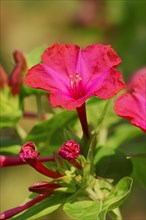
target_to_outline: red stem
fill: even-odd
[[[88,139],[89,138],[88,123],[87,122],[86,109],[85,102],[82,106],[76,109],[78,114],[78,118],[79,117],[83,132],[84,136]]]
[[[26,203],[19,206],[6,211],[0,214],[0,220],[4,220],[8,219],[17,214],[31,207],[37,203],[41,201],[50,195],[52,192],[51,193],[43,194],[41,194],[37,197]]]
[[[34,160],[28,160],[27,163],[40,173],[48,177],[55,178],[59,178],[63,176],[63,175],[57,173],[50,170],[46,167],[36,158],[32,159]]]
[[[27,163],[22,161],[17,157],[12,157],[8,156],[0,155],[0,166],[1,168],[9,166],[23,165]],[[40,160],[38,161],[45,162],[50,161],[54,161],[54,157],[52,156],[45,156],[47,157],[43,157],[37,158]]]

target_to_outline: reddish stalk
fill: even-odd
[[[86,109],[85,102],[82,106],[76,109],[78,114],[78,118],[79,117],[83,132],[84,136],[88,139],[89,137],[89,133],[87,120]]]
[[[62,174],[59,174],[55,172],[50,170],[46,167],[36,158],[32,159],[31,159],[27,161],[27,163],[40,173],[48,177],[55,178],[59,178],[63,176]]]
[[[19,206],[6,211],[0,214],[0,220],[3,220],[8,219],[21,212],[31,207],[44,199],[49,196],[52,192],[45,194],[41,194],[37,197],[26,203]]]
[[[27,164],[26,162],[22,161],[17,157],[12,157],[8,156],[0,155],[0,166],[1,168],[10,166],[14,166]],[[45,156],[47,157],[42,157],[38,158],[39,161],[44,162],[50,161],[54,161],[54,157],[52,156]]]

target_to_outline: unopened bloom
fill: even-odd
[[[61,187],[61,185],[53,182],[40,182],[36,183],[32,185],[29,187],[29,191],[34,192],[41,194],[53,192],[54,190]]]
[[[15,61],[15,65],[10,76],[8,80],[9,84],[9,85],[11,88],[12,94],[15,95],[19,94],[19,90],[20,91],[23,78],[22,73],[25,69],[26,71],[26,63],[25,58],[21,52],[17,50],[15,50],[13,54],[14,59]]]
[[[82,168],[81,164],[77,161],[76,160],[77,156],[78,157],[80,153],[80,145],[73,140],[68,140],[70,141],[65,142],[59,150],[59,155],[70,162],[72,165],[79,169],[83,169]]]
[[[35,146],[32,142],[29,142],[25,143],[22,147],[20,151],[19,156],[22,161],[27,163],[31,166],[36,170],[42,174],[49,177],[54,178],[59,178],[63,176],[64,175],[62,175],[50,170],[41,163],[37,157],[38,157],[39,153],[36,151],[35,150],[36,147]]]
[[[55,107],[60,106],[69,110],[77,109],[83,105],[88,98],[94,95],[99,97],[103,99],[109,99],[115,95],[124,88],[124,83],[121,74],[115,67],[121,63],[121,59],[113,49],[109,46],[97,44],[92,45],[82,49],[78,46],[71,44],[60,44],[58,43],[46,49],[42,56],[42,64],[36,65],[29,70],[25,78],[25,84],[31,87],[36,88],[42,89],[50,91],[50,99],[51,105]]]
[[[127,119],[131,121],[132,124],[138,127],[145,132],[146,132],[146,68],[143,68],[137,72],[127,86],[127,93],[122,95],[116,100],[114,109],[115,109],[116,114]]]
[[[80,153],[80,147],[78,143],[77,144],[74,140],[70,140],[66,142],[65,142],[59,150],[59,155],[68,160],[72,159],[76,159]]]

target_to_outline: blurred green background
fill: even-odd
[[[111,44],[112,46],[122,58],[123,62],[120,66],[120,69],[126,82],[132,74],[145,65],[145,60],[146,56],[145,49],[145,37],[146,32],[145,28],[146,6],[145,1],[141,0],[112,0],[95,1],[89,0],[5,0],[0,0],[1,8],[1,62],[9,75],[13,66],[12,52],[17,49],[27,54],[37,47],[46,44],[50,45],[56,42],[67,43],[73,43],[84,47],[88,45],[96,43]],[[24,166],[11,168],[4,168],[1,172],[1,209],[2,211],[16,206],[22,203],[29,193],[27,187],[36,181],[43,180],[43,177],[36,173],[29,167]],[[135,183],[132,194],[122,208],[124,220],[143,220],[146,218],[145,211],[145,191],[136,183]],[[31,122],[25,121],[23,127],[28,131],[32,126]],[[53,220],[58,219],[57,215],[53,214],[46,218]],[[60,219],[70,219],[64,216],[60,210]],[[136,140],[135,147],[140,147],[140,140]],[[27,104],[29,108],[29,100]],[[142,141],[144,143],[144,137]]]

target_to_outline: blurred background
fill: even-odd
[[[139,69],[144,67],[146,55],[145,50],[145,37],[146,32],[145,28],[146,6],[145,1],[141,0],[138,1],[134,0],[104,0],[100,1],[96,0],[0,0],[1,20],[1,62],[8,74],[12,71],[13,63],[12,53],[16,48],[26,54],[30,52],[37,47],[46,44],[50,45],[57,42],[66,43],[73,43],[83,47],[94,43],[111,44],[112,46],[122,58],[123,62],[120,66],[120,69],[126,82],[127,82],[131,75],[135,73]],[[1,172],[1,211],[14,207],[22,203],[29,193],[27,187],[40,179],[40,175],[35,175],[33,170],[29,167],[4,168]],[[142,220],[146,219],[145,210],[145,191],[135,183],[132,194],[122,208],[122,214],[125,220]],[[47,218],[53,220],[58,219],[54,213]],[[61,219],[70,219],[64,216],[60,210],[62,217]],[[137,140],[137,148],[139,144]]]

